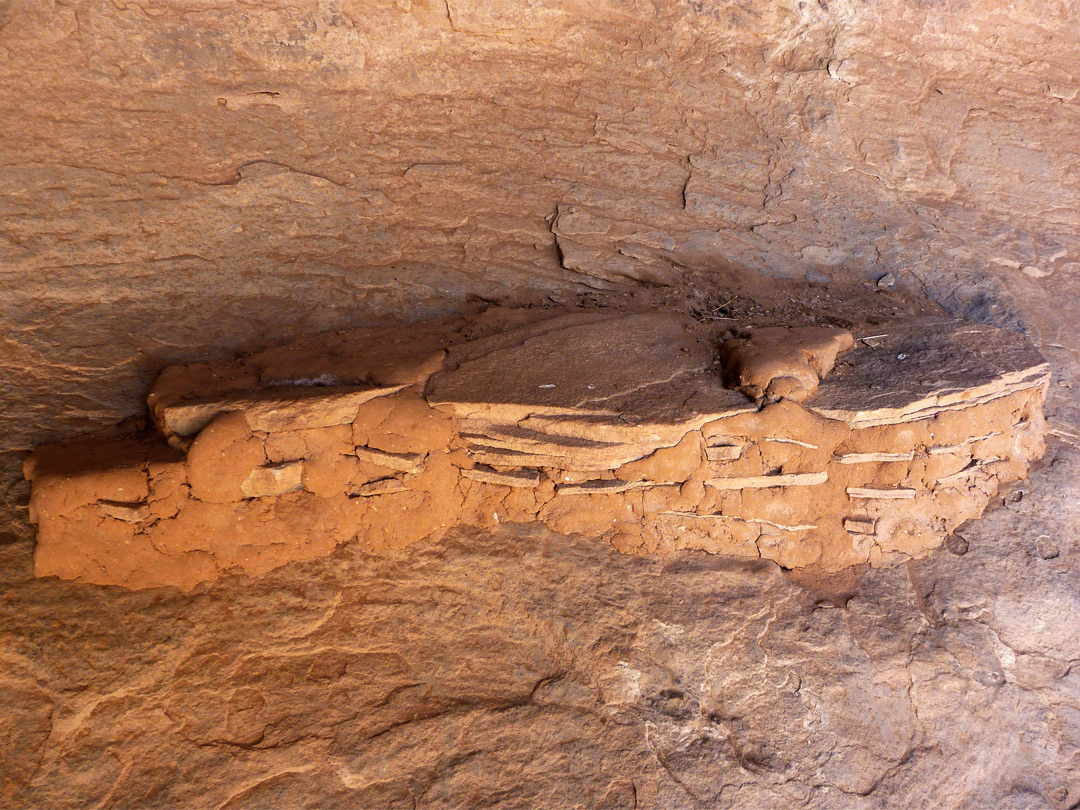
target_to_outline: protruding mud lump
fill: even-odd
[[[802,403],[817,390],[820,381],[832,370],[838,354],[854,346],[850,331],[833,327],[764,327],[744,330],[722,343],[720,349],[724,372],[730,385],[757,402],[783,398]]]

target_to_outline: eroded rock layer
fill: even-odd
[[[814,327],[739,330],[668,313],[493,311],[485,314],[488,330],[444,322],[336,333],[244,358],[230,365],[186,365],[165,370],[148,397],[156,433],[96,437],[39,448],[25,466],[33,485],[31,517],[38,526],[35,574],[136,588],[173,585],[188,589],[234,567],[256,575],[290,561],[323,556],[351,538],[373,552],[442,537],[451,526],[541,521],[557,532],[606,539],[626,553],[648,553],[690,548],[827,569],[925,552],[983,510],[1001,482],[1020,479],[1043,449],[1042,411],[1050,371],[1036,351],[1018,334],[948,319],[907,319],[861,331]]]

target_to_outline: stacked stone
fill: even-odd
[[[339,543],[354,540],[373,552],[441,538],[452,526],[541,521],[556,531],[607,540],[626,553],[650,553],[689,549],[771,559],[787,567],[838,567],[924,553],[985,508],[1000,483],[1022,477],[1043,448],[1042,404],[1050,375],[1046,364],[1020,335],[945,319],[896,322],[861,337],[830,326],[719,331],[678,315],[590,312],[529,320],[481,340],[422,324],[348,333],[328,346],[274,349],[227,366],[191,365],[165,370],[149,397],[155,435],[102,437],[39,448],[26,466],[33,484],[32,519],[39,525],[35,573],[135,588],[168,585],[188,589],[233,568],[255,575],[287,562],[330,554]]]

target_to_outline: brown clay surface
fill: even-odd
[[[959,321],[924,318],[874,324],[872,339],[832,326],[764,327],[743,332],[673,314],[588,311],[550,313],[486,312],[489,323],[518,326],[463,340],[471,324],[444,321],[312,338],[306,354],[293,347],[264,351],[230,366],[191,365],[166,370],[148,397],[159,434],[110,441],[99,454],[92,439],[42,448],[25,465],[34,487],[29,514],[37,526],[36,574],[134,588],[174,585],[187,589],[235,567],[255,576],[285,563],[326,555],[348,540],[374,552],[440,539],[457,524],[482,527],[538,521],[563,534],[601,539],[628,553],[665,553],[693,549],[831,570],[923,554],[982,511],[1001,483],[1022,478],[1045,446],[1042,411],[1050,369],[1019,335]],[[369,348],[398,346],[395,359]],[[441,329],[445,348],[430,348]]]

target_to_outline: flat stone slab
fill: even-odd
[[[253,430],[270,433],[351,424],[355,419],[359,406],[369,400],[401,390],[402,386],[379,387],[301,386],[289,385],[256,391],[172,402],[157,400],[152,410],[155,422],[165,437],[184,439],[194,436],[220,413],[242,412]]]
[[[815,412],[858,428],[926,419],[941,411],[966,408],[983,401],[991,401],[1011,391],[1026,390],[1046,382],[1050,369],[1035,347],[1020,334],[987,326],[952,320],[927,318],[896,322],[878,329],[873,341],[858,341],[821,385],[809,405]]]
[[[864,332],[812,326],[725,329],[671,313],[559,312],[490,311],[488,334],[460,322],[402,325],[336,336],[331,344],[314,338],[217,366],[198,364],[165,370],[148,398],[157,434],[39,447],[25,469],[34,486],[30,512],[38,527],[35,573],[136,588],[166,585],[188,588],[235,568],[255,575],[285,563],[327,554],[349,540],[373,552],[441,538],[452,526],[541,521],[556,531],[607,540],[624,553],[664,553],[688,548],[831,570],[858,563],[879,564],[924,553],[962,523],[980,514],[1001,483],[1022,477],[1043,448],[1042,404],[1050,375],[1047,365],[1021,335],[949,319],[899,320]]]
[[[481,353],[467,343],[448,354],[453,369],[434,374],[429,385],[427,399],[434,404],[450,404],[463,414],[470,411],[517,420],[530,414],[618,416],[638,423],[665,424],[693,421],[706,413],[749,410],[745,397],[720,385],[715,372],[716,353],[711,334],[690,318],[665,314],[634,314],[578,324],[561,322],[551,330]],[[676,391],[695,397],[691,402],[670,395]]]

